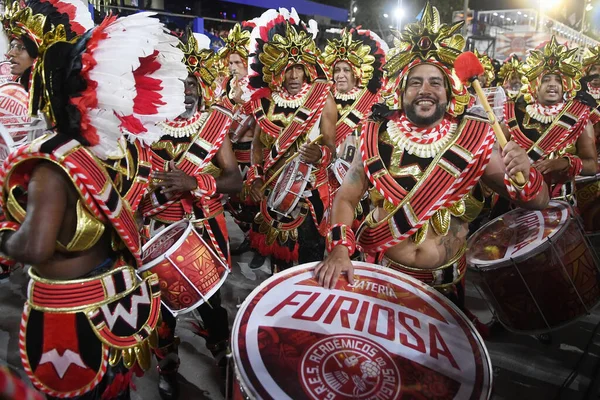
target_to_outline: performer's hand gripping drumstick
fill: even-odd
[[[285,162],[264,184],[261,188],[261,193],[265,190],[273,180],[277,178],[289,163],[293,161],[297,156],[303,156],[303,161],[310,162],[305,160],[309,157],[312,161],[313,155],[312,150],[310,146],[314,145],[323,138],[323,135],[319,135],[312,141],[308,143],[303,144],[298,151],[285,161]],[[317,158],[315,162],[319,160],[320,156],[316,156]]]
[[[487,97],[481,87],[478,76],[484,73],[484,68],[475,54],[471,52],[464,52],[457,57],[454,65],[456,73],[460,80],[464,83],[470,82],[476,93],[483,107],[487,114],[493,129],[500,148],[504,148],[508,142],[495,116],[491,107],[488,102]],[[517,172],[514,177],[515,182],[521,186],[526,184],[525,178],[521,172]]]

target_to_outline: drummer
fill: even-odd
[[[585,96],[575,96],[579,88],[582,68],[581,63],[576,60],[579,48],[568,49],[565,45],[558,44],[556,37],[552,36],[551,40],[540,48],[531,51],[521,68],[523,80],[527,82],[521,89],[521,95],[514,100],[509,100],[505,107],[505,134],[526,151],[530,159],[549,184],[552,198],[572,201],[573,181],[577,175],[595,175],[597,171],[597,157],[593,125],[588,121],[590,108],[596,105],[588,102]]]
[[[254,221],[250,235],[252,247],[256,249],[263,255],[271,257],[273,271],[283,270],[292,266],[295,261],[302,263],[322,260],[325,249],[325,234],[327,230],[326,213],[330,207],[327,169],[335,155],[335,128],[337,113],[335,102],[330,93],[330,86],[325,73],[325,67],[313,38],[316,33],[302,22],[294,9],[291,13],[281,8],[282,13],[272,10],[267,11],[262,19],[265,25],[256,25],[252,35],[261,38],[251,45],[251,52],[256,54],[249,66],[249,86],[254,92],[250,106],[257,121],[252,148],[252,162],[246,181],[253,199],[260,204],[261,209]],[[261,188],[289,158],[297,152],[300,156],[296,159],[315,167],[310,175],[308,184],[291,216],[283,216],[268,207],[267,197],[272,193],[276,182],[276,177],[265,191]],[[322,138],[319,144],[307,142],[316,138],[320,134]]]
[[[197,110],[203,105],[211,106],[214,80],[217,75],[215,53],[209,49],[199,49],[195,35],[188,29],[179,46],[184,53],[188,74],[185,84],[185,112],[175,119],[157,124],[163,133],[161,139],[152,146],[152,157],[154,189],[144,198],[142,209],[146,225],[147,236],[152,237],[169,225],[187,217],[197,220],[195,227],[225,263],[230,264],[228,236],[223,207],[220,200],[220,193],[237,193],[241,189],[242,181],[228,135],[231,118],[221,118],[230,113],[215,104],[208,112],[201,113]],[[174,399],[179,397],[179,385],[177,379],[179,360],[177,349],[179,341],[175,335],[176,319],[163,305],[162,310],[162,325],[159,331],[159,347],[156,351],[159,375],[158,391],[163,399]],[[221,305],[221,299],[218,290],[209,300],[210,304],[204,302],[198,309],[204,325],[199,334],[205,337],[207,347],[215,358],[224,379],[226,361],[225,354],[228,347],[229,329],[227,311]]]
[[[255,122],[253,115],[244,108],[244,100],[242,100],[243,87],[247,86],[249,44],[253,23],[244,21],[235,25],[224,40],[225,44],[218,52],[220,62],[228,65],[229,75],[223,82],[223,92],[218,100],[218,104],[230,110],[233,115],[233,121],[230,130],[230,137],[234,153],[241,173],[244,178],[250,165],[251,151]],[[228,206],[237,224],[245,234],[244,242],[237,248],[232,250],[232,254],[241,254],[252,249],[247,236],[255,216],[259,211],[258,205],[252,201],[247,190],[243,189],[240,193],[230,196]],[[264,256],[257,253],[250,265],[262,266],[265,260]]]
[[[449,36],[448,32],[456,32],[463,23],[440,24],[438,11],[428,3],[419,22],[407,26],[396,46],[388,55],[388,63],[385,68],[393,91],[397,91],[402,108],[386,118],[375,115],[366,122],[361,133],[362,159],[357,158],[334,200],[330,232],[327,237],[328,258],[316,268],[315,273],[319,283],[327,288],[335,287],[341,273],[347,273],[349,281],[353,283],[353,267],[349,257],[358,245],[364,251],[366,261],[389,267],[412,276],[436,288],[465,311],[464,279],[466,270],[465,253],[468,225],[479,213],[483,203],[470,193],[480,178],[492,189],[505,196],[511,196],[523,207],[541,209],[548,204],[548,190],[541,176],[530,164],[525,152],[512,141],[502,150],[494,148],[494,137],[487,121],[464,113],[470,96],[452,72],[453,62],[461,52],[464,41],[461,35]],[[356,234],[350,229],[354,208],[364,193],[371,185],[370,194],[375,207]],[[504,177],[512,178],[520,171],[528,182],[520,188]],[[422,32],[422,37],[407,32]]]
[[[171,47],[171,38],[163,32],[164,26],[146,13],[130,17],[109,18],[87,35],[72,40],[56,42],[55,31],[49,31],[40,44],[41,54],[34,73],[38,90],[31,93],[30,104],[32,112],[53,110],[48,116],[55,130],[11,154],[3,164],[1,187],[2,206],[8,221],[0,223],[0,240],[1,260],[31,264],[28,294],[21,324],[21,337],[28,339],[20,345],[21,360],[31,382],[50,399],[67,398],[80,399],[129,398],[129,384],[135,370],[137,374],[151,366],[150,344],[156,342],[160,305],[158,280],[154,274],[140,281],[134,268],[141,267],[140,235],[136,228],[134,211],[147,187],[150,170],[144,160],[147,150],[141,146],[153,139],[143,134],[154,126],[146,121],[159,118],[157,108],[138,109],[136,115],[129,114],[135,105],[133,93],[152,93],[164,106],[163,116],[175,117],[184,108],[181,99],[170,95],[182,89],[185,70],[176,62],[163,62],[155,68],[157,79],[135,79],[135,74],[141,70],[140,59],[148,54],[163,58],[184,56],[181,52]],[[139,136],[125,138],[120,120],[89,118],[102,113],[109,115],[129,115],[127,122],[140,128]],[[102,47],[104,57],[94,58],[93,51],[86,46],[90,37],[96,38],[95,44]],[[81,85],[89,75],[99,73],[106,77],[93,85]],[[99,101],[65,107],[73,98],[95,98]],[[108,83],[122,79],[132,82],[132,87],[116,87]],[[70,67],[82,64],[82,59],[91,61],[86,69]],[[148,37],[156,39],[141,48],[139,42]],[[126,29],[129,35],[115,37],[114,33]],[[124,54],[130,55],[118,63],[110,62]],[[121,102],[106,101],[111,96],[122,98]],[[101,101],[103,109],[96,107]]]
[[[333,74],[334,85],[332,91],[337,108],[336,139],[337,159],[330,169],[342,168],[341,159],[349,165],[360,150],[358,140],[361,125],[370,114],[373,105],[380,100],[379,92],[383,83],[383,66],[385,62],[385,55],[389,50],[387,44],[372,31],[361,29],[342,30],[339,37],[328,41],[323,53],[323,60]],[[360,202],[355,213],[354,227],[357,228],[369,211],[369,202],[367,197]],[[334,172],[329,174],[333,197],[341,182]]]
[[[513,53],[504,61],[498,73],[498,86],[503,87],[507,96],[512,99],[516,99],[520,93],[521,83],[521,61],[517,54]]]

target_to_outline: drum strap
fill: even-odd
[[[221,146],[230,128],[232,119],[230,112],[223,108],[218,106],[213,106],[205,123],[190,143],[189,147],[178,157],[177,164],[177,168],[183,170],[187,175],[194,176],[200,173],[212,160]],[[181,200],[182,194],[167,197],[159,191],[154,190],[146,197],[142,206],[142,211],[144,216],[153,216],[167,209],[177,202]],[[154,169],[159,170],[163,170],[166,162],[161,156],[153,152],[152,164]]]
[[[263,131],[273,137],[277,139],[267,154],[264,161],[264,170],[271,168],[288,150],[297,139],[305,134],[308,134],[312,128],[319,119],[330,91],[331,83],[326,80],[318,79],[311,86],[310,91],[304,103],[295,112],[292,121],[283,129],[268,119],[267,113],[265,113],[261,99],[252,100],[253,104],[253,111],[255,118]]]
[[[494,137],[487,121],[473,116],[464,116],[453,138],[442,151],[439,151],[427,168],[423,170],[422,176],[412,187],[406,188],[391,174],[381,153],[379,137],[382,123],[368,120],[363,127],[361,135],[361,153],[363,158],[365,171],[370,182],[383,197],[395,207],[386,218],[378,222],[369,217],[359,229],[357,236],[360,247],[366,252],[380,252],[394,246],[412,235],[434,215],[440,208],[450,206],[468,193],[477,182],[483,173],[491,155],[494,142]]]
[[[587,123],[590,111],[588,106],[576,100],[570,100],[560,113],[545,130],[526,129],[519,121],[523,121],[524,116],[524,112],[518,109],[514,101],[508,101],[505,105],[505,117],[512,139],[521,147],[526,150],[531,160],[536,161],[545,158],[552,152],[563,149],[576,141]]]
[[[18,185],[27,186],[24,176],[29,174],[31,170],[25,170],[23,166],[33,164],[23,162],[29,160],[46,160],[58,165],[67,172],[89,210],[93,213],[95,217],[104,222],[109,221],[138,264],[141,265],[140,233],[133,212],[133,205],[139,204],[140,198],[147,188],[150,171],[150,166],[139,163],[136,174],[132,178],[133,184],[128,187],[128,191],[123,194],[117,189],[105,167],[84,147],[78,142],[64,135],[53,133],[13,152],[5,162],[5,166],[0,173],[0,186],[3,190],[2,207],[6,206],[7,196],[11,187]],[[146,153],[142,150],[138,149],[138,156]]]
[[[336,147],[342,144],[342,143],[347,137],[350,134],[367,118],[370,113],[371,108],[376,102],[379,95],[371,93],[367,88],[364,88],[352,105],[339,116],[336,126],[336,140],[335,138]]]

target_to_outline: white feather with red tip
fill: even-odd
[[[90,148],[100,158],[116,157],[122,154],[120,140],[124,133],[130,140],[138,139],[147,145],[152,143],[160,138],[160,131],[154,127],[155,123],[167,119],[172,119],[185,112],[183,80],[187,77],[187,69],[182,62],[183,54],[176,46],[177,39],[169,35],[160,21],[152,17],[153,13],[140,13],[118,19],[105,28],[106,39],[100,40],[93,54],[96,64],[89,74],[90,79],[98,83],[96,94],[98,102],[97,108],[89,111],[90,122],[96,129],[100,139],[99,144]],[[156,57],[147,58],[156,70],[150,70],[144,75],[135,76],[141,65],[141,59],[154,55],[156,51]],[[149,107],[141,108],[135,106],[148,99],[141,96],[147,92],[153,94],[160,104],[154,103]],[[123,126],[136,127],[127,131]],[[133,125],[125,125],[125,119]],[[156,80],[160,81],[158,87]]]
[[[62,0],[56,1],[50,0],[50,3],[58,10],[64,13],[64,8],[70,6],[74,6],[74,15],[69,12],[69,17],[72,29],[76,34],[80,35],[84,33],[88,30],[94,28],[94,21],[87,5],[82,0]],[[82,29],[78,29],[75,25],[79,25]]]
[[[367,35],[373,40],[377,43],[378,46],[386,55],[389,51],[389,47],[387,43],[383,40],[382,41],[381,37],[374,32],[369,30],[359,29],[357,32],[360,34]]]

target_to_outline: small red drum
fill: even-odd
[[[248,296],[237,314],[232,333],[232,350],[236,379],[233,399],[371,399],[392,400],[404,398],[451,399],[488,399],[491,393],[491,363],[483,341],[466,317],[445,297],[426,285],[401,273],[374,264],[354,263],[354,283],[351,287],[342,277],[334,290],[324,289],[313,279],[315,262],[283,271],[264,282]]]
[[[310,179],[311,174],[314,168],[311,164],[304,163],[298,159],[296,159],[287,165],[280,175],[274,187],[267,200],[267,206],[273,211],[279,214],[287,217],[292,216],[294,211],[296,211],[298,203],[304,196],[304,192]]]
[[[566,202],[551,201],[549,207],[541,211],[533,211],[518,209],[509,212],[483,226],[468,239],[467,265],[478,272],[476,282],[493,306],[499,319],[508,330],[521,333],[544,332],[561,327],[588,313],[600,300],[600,275],[592,252],[586,243],[584,236],[575,220],[571,218],[570,207]]]
[[[167,308],[174,314],[190,312],[210,298],[224,282],[230,270],[196,231],[190,221],[183,220],[173,224],[161,231],[143,246],[143,265],[139,272],[149,271],[158,275],[161,289],[161,299]]]

